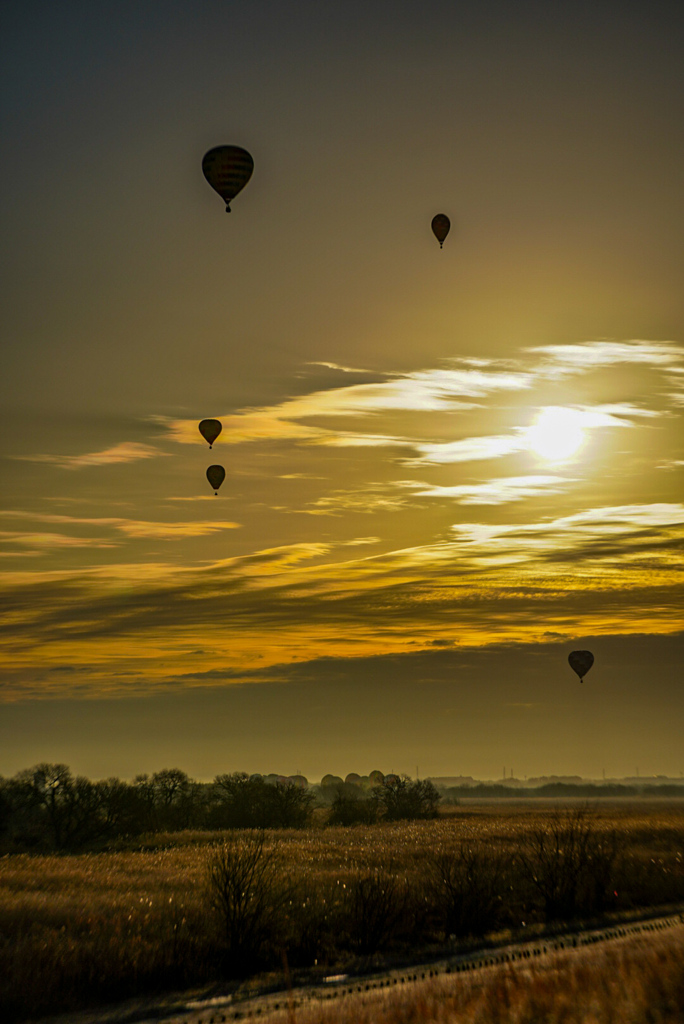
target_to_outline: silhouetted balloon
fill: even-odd
[[[216,419],[203,419],[199,424],[199,431],[208,443],[210,448],[222,431],[222,425],[220,421]]]
[[[574,651],[569,654],[568,659],[570,666],[579,677],[581,682],[583,682],[583,678],[593,665],[594,661],[594,657],[592,653],[588,651]]]
[[[253,159],[248,151],[240,147],[226,145],[213,148],[206,153],[202,162],[202,168],[205,178],[226,203],[226,212],[231,212],[229,203],[242,189],[247,183],[252,175],[254,164]]]
[[[450,229],[450,219],[444,214],[437,214],[432,220],[431,224],[432,230],[440,245],[440,249],[441,249]]]
[[[216,495],[225,478],[225,470],[223,466],[219,465],[213,465],[207,468],[206,475],[210,485],[214,488]]]

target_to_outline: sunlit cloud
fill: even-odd
[[[202,646],[205,682],[237,680],[254,672],[254,667],[310,661],[323,657],[353,657],[404,652],[454,642],[479,646],[502,642],[547,641],[565,633],[666,633],[680,630],[684,575],[680,554],[684,533],[684,504],[652,503],[591,508],[566,516],[522,523],[463,523],[454,525],[448,537],[367,557],[340,558],[339,552],[373,544],[377,538],[361,537],[337,545],[318,543],[290,544],[191,567],[160,563],[102,566],[70,571],[7,573],[0,597],[7,610],[0,640],[7,673],[7,700],[21,672],[44,681],[45,694],[54,692],[55,682],[45,675],[52,665],[82,668],[99,693],[124,691],[131,686],[153,688],[183,671],[188,650]]]
[[[502,555],[512,562],[523,562],[541,557],[558,561],[607,558],[628,563],[635,555],[640,557],[648,552],[651,558],[662,559],[662,567],[671,562],[682,543],[682,527],[684,523],[684,505],[673,503],[655,503],[647,505],[612,506],[589,509],[567,516],[526,524],[504,524],[460,523],[452,527],[453,535],[466,545],[477,559],[500,561]]]
[[[546,371],[550,376],[561,376],[566,373],[575,373],[622,364],[645,365],[657,368],[669,368],[684,359],[684,347],[669,341],[628,340],[624,341],[597,340],[571,344],[530,347],[524,350],[529,353],[542,356],[546,364],[545,368],[541,367],[540,372]]]
[[[372,448],[385,447],[416,447],[416,441],[409,438],[378,434],[366,434],[347,431],[323,433],[313,440],[312,444],[328,447],[368,447]]]
[[[364,374],[370,373],[365,369],[355,368],[349,367],[332,362],[322,361],[309,361],[306,365],[318,366],[345,373]]]
[[[456,441],[427,443],[415,441],[414,446],[420,453],[419,459],[406,459],[406,465],[425,464],[443,464],[494,459],[524,451],[535,451],[554,461],[559,461],[573,454],[583,443],[585,430],[611,427],[626,428],[635,426],[634,420],[654,418],[664,414],[627,403],[594,406],[542,407],[534,423],[528,427],[515,426],[509,434],[488,435],[464,438]]]
[[[10,531],[0,531],[0,541],[24,546],[28,548],[41,550],[65,548],[111,548],[118,545],[100,538],[81,538],[55,533],[20,532]]]
[[[144,538],[164,540],[206,536],[221,530],[239,528],[240,524],[227,521],[161,522],[133,520],[117,517],[83,517],[58,514],[3,510],[0,514],[1,518],[21,519],[67,526],[94,526],[100,528],[110,528],[132,539]],[[61,537],[62,541],[54,541],[51,546],[113,546],[109,544],[95,544],[91,539],[69,537],[63,534],[47,534],[42,536],[56,538]],[[13,536],[26,538],[40,536],[35,534],[15,532]],[[5,532],[0,531],[0,537],[9,535]]]
[[[79,469],[87,467],[126,463],[167,455],[168,454],[153,446],[136,442],[123,442],[110,448],[97,452],[73,456],[63,456],[46,454],[16,457],[28,461],[49,463],[67,469]]]
[[[527,446],[523,434],[523,428],[518,428],[517,433],[464,438],[458,441],[416,444],[416,448],[421,454],[421,458],[416,460],[407,460],[407,464],[422,463],[444,464],[492,459],[525,450]]]
[[[300,510],[313,515],[329,515],[338,516],[346,512],[373,514],[384,512],[395,512],[405,508],[408,503],[407,497],[397,491],[399,485],[370,484],[366,486],[354,489],[336,489],[330,494],[322,496]]]
[[[480,398],[499,391],[515,391],[531,387],[534,378],[531,373],[474,368],[460,369],[443,368],[422,370],[374,383],[366,383],[315,391],[310,394],[288,399],[274,406],[251,409],[220,417],[224,428],[218,443],[235,443],[260,440],[309,440],[315,443],[348,445],[365,443],[331,429],[299,423],[300,420],[368,416],[391,412],[409,412],[470,411],[479,404],[463,399]],[[182,443],[198,443],[197,422],[185,420],[170,421],[156,418],[167,427],[169,439]],[[366,444],[406,443],[405,439],[366,435]]]
[[[532,475],[496,479],[479,484],[448,486],[434,486],[413,492],[418,496],[452,499],[459,505],[497,505],[521,500],[543,494],[552,494],[559,493],[575,481],[557,476]]]

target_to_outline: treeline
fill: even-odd
[[[305,777],[262,776],[239,773],[217,775],[212,783],[199,783],[177,768],[137,776],[132,782],[111,778],[94,782],[83,776],[74,776],[68,766],[61,764],[39,764],[8,779],[0,778],[0,852],[45,851],[67,851],[102,848],[115,841],[145,834],[193,829],[206,830],[286,828],[303,828],[310,824],[316,804],[328,806],[327,823],[340,824],[435,817],[439,795],[431,783],[378,774],[369,785],[327,776],[325,785],[310,788]]]
[[[526,799],[535,797],[546,798],[569,797],[591,798],[602,797],[684,797],[684,783],[652,784],[641,786],[618,783],[574,783],[552,782],[536,787],[516,787],[508,785],[480,783],[475,785],[440,788],[439,792],[446,803],[458,803],[461,798],[473,797],[503,799],[518,798],[522,797]]]

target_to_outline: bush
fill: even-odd
[[[483,934],[494,929],[502,920],[504,903],[502,896],[508,880],[506,867],[510,860],[501,854],[487,854],[462,844],[456,851],[437,854],[428,860],[428,892],[433,900],[446,939],[453,935],[460,937]]]
[[[408,776],[402,778],[390,777],[384,781],[382,785],[374,788],[372,799],[379,804],[384,820],[392,821],[436,818],[437,814],[437,804],[440,799],[440,795],[432,783],[427,780],[412,781]]]
[[[213,803],[210,819],[210,826],[220,828],[304,828],[311,817],[313,794],[291,782],[270,783],[259,777],[249,777],[245,772],[216,776],[213,787]]]
[[[346,915],[351,945],[363,954],[371,954],[386,946],[390,938],[404,915],[408,898],[408,890],[390,870],[368,869],[361,871],[352,878],[347,888]]]
[[[542,899],[546,920],[567,920],[584,913],[602,912],[612,901],[613,879],[618,859],[619,847],[615,831],[601,836],[585,809],[551,815],[547,825],[531,830],[518,854],[518,861],[524,878]]]
[[[377,821],[379,809],[377,801],[373,800],[347,796],[339,792],[333,803],[331,811],[327,821],[327,825],[338,825],[347,826],[355,824],[373,824]]]
[[[288,883],[277,845],[266,846],[264,833],[252,832],[232,837],[214,849],[209,859],[207,877],[210,905],[218,916],[224,944],[227,972],[232,975],[241,976],[267,964],[277,958],[277,953],[283,946],[287,924],[286,912],[293,894],[292,886]]]

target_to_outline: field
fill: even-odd
[[[579,824],[591,838],[590,889],[578,888],[572,914],[550,904],[523,868],[525,856],[536,872],[545,862],[535,858],[540,836],[571,837],[573,816],[538,807],[459,808],[435,821],[267,832],[264,850],[271,859],[272,877],[262,895],[268,928],[251,947],[238,944],[208,882],[208,865],[223,838],[234,852],[254,841],[254,833],[225,835],[189,832],[152,837],[144,848],[94,854],[51,856],[14,854],[0,859],[0,1015],[6,1021],[19,1021],[165,990],[207,986],[222,980],[237,986],[248,974],[274,972],[284,949],[295,974],[328,972],[341,965],[352,969],[413,955],[557,927],[561,919],[599,919],[639,907],[664,905],[684,899],[684,808],[673,802],[656,806],[599,806],[584,814]],[[567,848],[558,850],[546,866],[555,875],[568,873],[573,864]]]
[[[264,1024],[473,1024],[659,1024],[680,1024],[684,1019],[684,925],[655,939],[637,938],[582,954],[553,954],[531,965],[488,969],[471,976],[458,975],[427,980],[407,987],[349,996],[330,1005],[321,1004],[297,1008],[295,1013],[282,1010],[246,1020],[259,1020]]]

